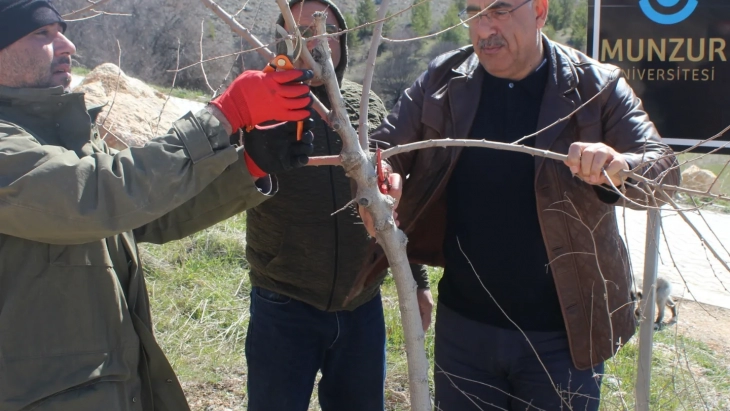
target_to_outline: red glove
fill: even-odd
[[[234,131],[246,126],[252,126],[272,120],[281,121],[296,121],[306,119],[310,114],[308,108],[312,100],[308,95],[310,90],[309,86],[301,83],[312,78],[314,74],[309,70],[295,70],[265,73],[261,71],[249,70],[238,76],[222,95],[210,103],[219,108],[231,125]]]

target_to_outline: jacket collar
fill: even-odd
[[[5,107],[12,107],[21,111],[27,112],[33,115],[53,115],[64,109],[67,105],[82,107],[85,111],[84,93],[71,93],[65,92],[63,87],[39,88],[15,88],[0,86],[0,108]]]
[[[476,115],[481,95],[482,84],[484,79],[484,70],[476,70],[480,65],[477,55],[475,54],[472,46],[461,49],[469,55],[463,62],[452,70],[454,77],[448,82],[448,91],[453,127],[453,136],[446,136],[453,138],[467,138]],[[454,150],[456,156],[460,150]]]
[[[549,75],[540,110],[537,129],[541,130],[549,126],[559,119],[568,117],[582,102],[580,94],[577,92],[578,78],[574,62],[570,58],[568,54],[564,52],[561,46],[551,41],[543,35],[543,44],[548,53]],[[567,125],[568,121],[561,122],[540,133],[536,139],[534,147],[548,151]],[[545,157],[536,157],[536,177],[545,162]]]
[[[79,156],[88,155],[94,151],[90,144],[92,122],[86,107],[83,93],[66,93],[62,87],[44,88],[16,88],[0,87],[0,115],[4,119],[20,126],[33,135],[44,144],[58,145],[76,152]]]
[[[568,55],[556,44],[543,35],[542,39],[546,55],[549,72],[548,79],[542,102],[538,124],[538,130],[548,126],[557,120],[570,114],[574,109],[580,105],[580,96],[575,92],[578,84],[578,78],[575,67]],[[478,58],[474,52],[473,47],[469,46],[461,49],[470,55],[452,70],[454,77],[449,81],[448,91],[451,104],[451,112],[454,125],[454,138],[462,138],[467,137],[476,114],[481,94],[482,83],[484,79],[483,70],[477,70],[480,66]],[[540,134],[537,138],[536,147],[543,149],[548,149],[566,125],[566,121],[561,123]]]

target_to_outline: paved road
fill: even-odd
[[[674,211],[667,210],[662,212],[662,225],[665,235],[661,237],[659,274],[669,279],[674,287],[673,295],[703,303],[730,309],[730,274],[710,252],[703,247],[702,243],[687,223]],[[618,223],[622,234],[624,230],[624,212],[626,221],[627,240],[637,284],[642,285],[645,245],[646,212],[617,208]],[[730,249],[730,214],[725,214],[703,211],[701,217],[697,212],[687,213],[688,217],[700,231],[704,237],[720,254],[730,266],[730,254],[722,248]],[[703,222],[702,215],[707,222]]]

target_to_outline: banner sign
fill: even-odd
[[[677,151],[684,150],[713,136],[730,125],[730,40],[730,0],[589,0],[588,53],[598,60],[618,66],[622,71],[624,77],[642,100],[646,109],[665,141]],[[721,149],[717,153],[730,154],[730,131],[716,140],[707,143],[692,151],[705,152]]]

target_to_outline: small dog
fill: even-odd
[[[675,303],[671,296],[672,288],[671,283],[663,277],[657,277],[656,284],[656,297],[655,302],[658,315],[654,324],[654,330],[660,330],[666,325],[671,325],[677,323],[677,308]],[[636,302],[635,314],[638,323],[642,317],[641,306],[641,301],[643,297],[642,291],[637,291],[635,296],[639,298],[633,298]],[[668,307],[672,313],[672,317],[668,322],[664,322],[665,308]]]

